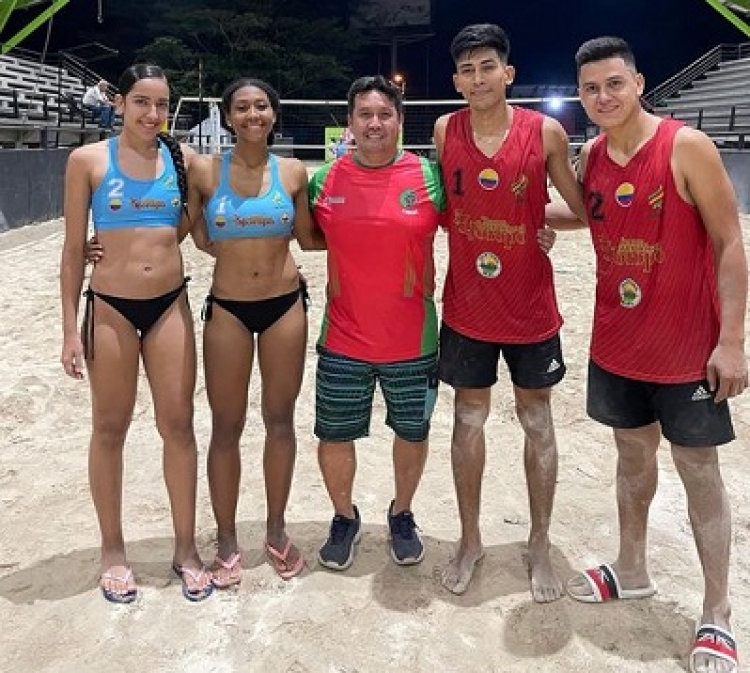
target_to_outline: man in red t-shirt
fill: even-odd
[[[554,601],[565,593],[551,566],[549,530],[557,473],[557,451],[550,400],[552,387],[561,380],[565,372],[559,335],[562,319],[557,308],[551,263],[537,243],[537,236],[543,231],[548,175],[562,196],[583,216],[583,208],[569,157],[567,136],[560,123],[539,113],[507,104],[506,91],[516,72],[508,63],[509,41],[501,28],[491,24],[467,25],[454,39],[450,50],[456,66],[455,86],[468,102],[468,107],[436,120],[434,135],[446,189],[449,266],[443,297],[439,376],[455,389],[452,463],[461,524],[461,538],[456,553],[442,573],[442,584],[453,593],[463,593],[470,582],[476,562],[483,556],[479,517],[485,449],[484,425],[490,411],[492,387],[496,381],[500,354],[505,359],[512,379],[518,419],[525,433],[524,452],[531,516],[528,557],[532,596],[538,602]]]
[[[576,56],[581,101],[589,117],[604,133],[583,147],[580,166],[589,226],[597,257],[597,285],[589,371],[587,411],[591,417],[613,428],[617,452],[617,493],[620,529],[618,560],[586,570],[568,582],[568,592],[579,601],[596,603],[625,598],[647,598],[656,592],[647,570],[646,549],[648,513],[657,487],[657,452],[662,434],[670,443],[672,457],[687,494],[689,516],[704,574],[705,590],[699,626],[690,656],[690,671],[736,672],[738,655],[731,630],[728,577],[731,536],[730,508],[720,472],[716,446],[735,438],[726,400],[741,393],[748,385],[744,340],[748,271],[734,191],[715,146],[704,133],[645,112],[639,101],[645,84],[628,44],[619,38],[603,37],[582,44]]]
[[[310,203],[315,221],[325,236],[327,247],[327,301],[318,346],[315,434],[320,438],[318,461],[335,511],[328,539],[317,554],[321,565],[334,570],[345,570],[352,564],[361,532],[361,519],[352,494],[356,467],[355,440],[368,436],[375,385],[379,382],[387,408],[386,422],[394,431],[393,451],[395,491],[387,516],[391,557],[399,566],[420,563],[425,552],[410,506],[422,474],[428,450],[427,436],[437,393],[437,314],[434,301],[435,273],[433,242],[445,201],[439,171],[434,163],[398,148],[403,116],[401,94],[397,87],[381,76],[357,78],[348,92],[349,125],[356,140],[356,150],[323,167],[310,180]]]

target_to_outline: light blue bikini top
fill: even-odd
[[[270,170],[270,187],[265,193],[256,197],[241,197],[231,190],[229,172],[231,157],[231,151],[222,157],[221,175],[219,184],[215,192],[206,205],[204,210],[209,239],[213,241],[237,238],[291,237],[295,210],[293,201],[282,185],[279,174],[277,156],[269,154],[268,159]]]
[[[122,229],[138,227],[177,227],[180,223],[182,208],[177,176],[171,154],[164,143],[159,143],[165,169],[158,178],[151,180],[141,180],[129,177],[122,172],[117,161],[118,136],[108,140],[109,165],[103,179],[92,195],[91,202],[92,218],[97,231]]]

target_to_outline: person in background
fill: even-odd
[[[87,88],[82,98],[82,103],[84,107],[92,112],[94,119],[98,121],[101,128],[111,130],[113,126],[116,110],[107,93],[109,84],[106,80],[101,80],[95,85]]]

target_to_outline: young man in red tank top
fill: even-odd
[[[562,319],[557,308],[550,261],[537,244],[537,237],[544,228],[544,208],[548,201],[547,176],[573,209],[583,214],[583,207],[568,155],[568,137],[559,122],[533,111],[508,105],[505,88],[512,83],[515,71],[508,63],[509,41],[502,29],[492,23],[467,26],[454,38],[450,51],[456,65],[455,88],[467,100],[469,107],[438,119],[433,132],[446,187],[449,266],[445,287],[440,346],[440,378],[455,389],[452,463],[462,531],[456,554],[442,573],[442,584],[457,595],[466,591],[476,563],[483,555],[479,517],[485,450],[484,424],[490,412],[491,388],[497,380],[497,365],[501,353],[507,363],[512,381],[518,417],[525,434],[524,451],[531,516],[528,556],[532,596],[536,602],[553,602],[565,593],[550,564],[549,528],[557,473],[557,450],[550,402],[552,386],[561,380],[565,371],[559,336]]]
[[[647,570],[646,547],[648,511],[657,487],[657,452],[662,434],[670,442],[672,457],[687,494],[688,512],[705,579],[704,604],[690,658],[691,672],[731,673],[737,670],[736,646],[731,630],[727,584],[731,541],[730,508],[720,472],[716,446],[735,438],[726,400],[741,393],[749,385],[744,340],[748,271],[734,191],[714,144],[701,132],[645,112],[639,100],[645,86],[627,42],[606,36],[582,44],[576,56],[581,101],[589,117],[604,133],[583,147],[580,168],[590,229],[597,256],[597,284],[587,402],[589,416],[613,428],[618,453],[617,472],[620,543],[617,561],[586,570],[568,582],[568,592],[579,601],[596,603],[619,598],[646,598],[657,592]]]

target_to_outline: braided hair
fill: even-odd
[[[188,186],[186,168],[183,153],[179,142],[166,132],[160,132],[157,137],[167,148],[172,158],[177,177],[182,207],[187,214],[188,193]],[[130,65],[121,75],[117,85],[120,95],[124,98],[137,82],[143,79],[161,79],[166,81],[166,75],[161,67],[153,64],[141,64]]]
[[[183,152],[179,142],[167,132],[160,132],[158,135],[159,140],[166,146],[172,158],[177,178],[182,207],[187,215],[188,191],[188,186],[187,175]]]

